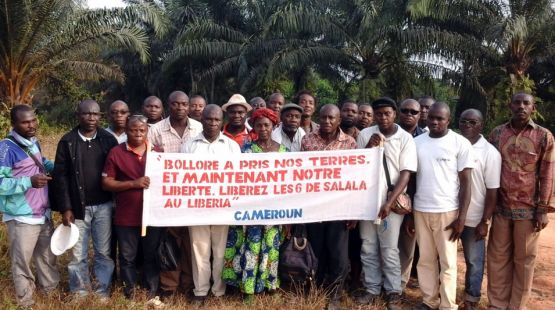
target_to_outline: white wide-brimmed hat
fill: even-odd
[[[222,110],[225,112],[226,111],[228,107],[235,105],[240,105],[246,108],[247,112],[251,111],[252,107],[241,94],[235,94],[230,97],[230,98],[227,103],[226,103],[222,106]]]
[[[79,230],[77,226],[72,222],[69,227],[62,224],[58,226],[52,235],[50,245],[52,253],[58,256],[62,254],[69,249],[71,249],[77,242],[79,238]]]

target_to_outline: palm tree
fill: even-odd
[[[115,79],[122,81],[124,77],[118,67],[102,60],[102,53],[113,50],[128,50],[137,54],[144,63],[149,60],[149,46],[143,26],[148,23],[157,34],[163,33],[167,27],[160,10],[153,4],[137,1],[123,8],[89,10],[82,7],[78,1],[64,0],[38,0],[34,1],[18,0],[0,0],[0,75],[0,101],[4,102],[7,108],[19,103],[30,104],[33,96],[33,91],[48,78],[56,79],[59,74],[69,72],[79,79],[96,80],[103,78]]]

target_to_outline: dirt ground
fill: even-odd
[[[550,224],[541,232],[540,237],[539,254],[536,263],[535,273],[531,299],[528,304],[528,309],[533,310],[538,310],[555,309],[555,214],[550,214]],[[39,137],[44,152],[47,158],[54,160],[56,147],[62,133],[55,133],[57,134],[43,135]],[[458,267],[458,296],[457,301],[460,302],[464,299],[464,291],[463,293],[465,265],[462,251],[459,251]],[[481,308],[485,309],[487,304],[487,274],[483,283]],[[420,298],[420,293],[418,289],[408,290],[411,301],[415,304]],[[365,308],[357,305],[348,299],[343,305],[344,307],[358,309]],[[406,305],[406,309],[410,309],[410,305]]]

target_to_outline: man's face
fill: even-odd
[[[95,131],[98,125],[101,115],[100,108],[97,103],[91,103],[85,104],[80,106],[77,112],[77,116],[79,124],[80,129],[85,132],[90,132]]]
[[[339,126],[341,119],[339,111],[334,109],[322,109],[319,116],[320,124],[320,132],[323,134],[332,134],[336,132]]]
[[[279,115],[281,108],[284,104],[285,100],[283,96],[279,95],[275,95],[271,97],[267,105],[269,109],[273,110],[275,112]]]
[[[374,115],[372,107],[368,105],[361,105],[360,107],[359,105],[358,116],[358,125],[363,128],[366,128],[372,125],[374,117]]]
[[[303,114],[306,116],[311,116],[314,114],[315,110],[315,98],[307,94],[304,94],[299,97],[299,101],[298,104],[302,107],[304,111]]]
[[[340,116],[341,114],[341,126],[349,128],[355,126],[357,121],[358,115],[358,106],[354,103],[344,103],[341,109]]]
[[[427,119],[430,108],[433,103],[433,100],[431,99],[423,99],[419,101],[420,105],[420,119],[425,120]]]
[[[178,94],[170,98],[169,107],[169,111],[170,117],[171,117],[176,120],[182,120],[187,118],[188,117],[189,109],[189,100],[188,96],[182,94]]]
[[[510,105],[510,109],[512,113],[512,119],[522,121],[528,121],[535,110],[536,110],[534,98],[530,95],[526,94],[516,94],[512,99]]]
[[[202,98],[198,97],[194,97],[196,98],[191,99],[189,109],[189,117],[190,117],[198,121],[200,121],[202,113],[206,105],[206,101]]]
[[[461,130],[461,134],[467,139],[472,141],[477,138],[483,129],[483,125],[481,120],[479,116],[471,112],[467,112],[462,114],[459,120],[459,129]]]
[[[300,126],[301,120],[301,113],[299,110],[292,108],[285,110],[281,115],[282,127],[285,132],[292,133],[297,131]]]
[[[450,116],[447,110],[439,108],[431,109],[428,114],[427,125],[429,129],[432,136],[441,136],[447,132],[450,119]]]
[[[405,128],[411,128],[416,127],[420,119],[420,113],[421,115],[420,109],[417,103],[408,101],[400,106],[399,113],[399,123]]]
[[[378,126],[380,130],[383,130],[391,128],[395,124],[396,112],[392,107],[382,107],[375,110],[375,119]]]
[[[21,111],[16,114],[16,120],[12,124],[14,131],[23,137],[29,139],[35,136],[37,131],[38,123],[35,113],[32,111]]]
[[[162,115],[163,109],[162,102],[159,100],[151,100],[143,106],[143,114],[147,117],[149,121],[156,121],[160,120]]]
[[[112,127],[115,129],[125,128],[128,116],[129,116],[129,110],[126,104],[125,104],[121,102],[116,102],[118,103],[113,104],[110,106],[109,115],[109,121]]]
[[[136,120],[128,123],[126,129],[127,140],[130,145],[135,147],[144,144],[147,138],[148,132],[148,126],[146,122],[138,121],[140,120]]]
[[[223,115],[221,111],[215,110],[211,110],[210,112],[204,113],[201,118],[201,122],[203,126],[203,130],[206,136],[211,137],[216,137],[221,130],[222,125],[223,121]]]
[[[251,103],[252,111],[250,112],[253,112],[257,110],[258,109],[267,107],[266,106],[266,104],[264,100],[259,100]]]
[[[240,105],[233,105],[228,107],[226,111],[228,120],[230,125],[239,127],[244,125],[247,113],[247,109],[244,107]]]

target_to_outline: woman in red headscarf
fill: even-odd
[[[244,295],[245,301],[250,302],[255,293],[260,293],[266,290],[270,292],[275,291],[279,286],[278,266],[279,258],[279,250],[282,240],[281,227],[272,225],[256,225],[252,226],[230,226],[228,233],[228,239],[224,258],[225,262],[222,276],[226,284],[239,288]],[[278,124],[278,116],[271,110],[264,107],[255,111],[251,117],[253,129],[257,136],[256,140],[245,144],[242,150],[245,153],[284,152],[288,151],[286,147],[272,140],[271,135],[273,128]]]

